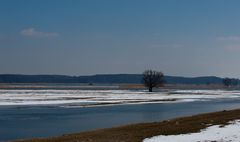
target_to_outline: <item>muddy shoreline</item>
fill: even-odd
[[[223,111],[211,113],[201,114],[193,116],[184,117],[167,120],[159,122],[145,123],[134,124],[117,127],[104,129],[100,129],[92,131],[72,134],[64,135],[58,137],[46,138],[36,139],[24,140],[14,141],[17,142],[74,142],[124,142],[141,142],[143,139],[158,135],[165,135],[184,134],[189,133],[198,132],[203,129],[212,125],[226,125],[230,121],[240,119],[240,108],[235,110]]]

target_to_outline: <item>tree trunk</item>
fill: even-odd
[[[149,87],[149,92],[152,92],[152,87]]]

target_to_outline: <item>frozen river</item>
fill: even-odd
[[[0,90],[0,141],[37,137],[57,136],[63,134],[90,130],[134,123],[158,121],[181,116],[190,115],[206,112],[219,111],[219,110],[240,108],[240,91],[212,90],[166,90],[159,92],[149,93],[140,91],[118,90]],[[102,105],[109,105],[107,106],[100,106]]]
[[[55,105],[65,107],[81,107],[92,106],[107,105],[122,104],[155,103],[170,103],[200,101],[204,101],[216,99],[240,98],[240,91],[236,90],[228,90],[230,91],[224,90],[166,90],[150,93],[145,91],[129,90],[68,90],[70,89],[62,90],[54,90],[48,89],[44,90],[40,89],[32,90],[24,90],[18,89],[20,90],[0,90],[0,106],[16,106],[39,105]]]

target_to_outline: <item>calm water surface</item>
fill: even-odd
[[[229,99],[225,100],[217,99],[219,100],[209,101],[187,102],[181,103],[159,104],[147,104],[127,105],[109,106],[101,107],[79,108],[65,108],[54,106],[31,106],[23,107],[11,106],[7,107],[5,106],[0,107],[0,141],[12,140],[17,139],[23,139],[37,137],[44,137],[61,135],[63,134],[91,130],[99,128],[103,128],[127,124],[133,123],[146,122],[158,121],[162,120],[181,116],[190,115],[206,112],[210,112],[222,110],[240,108],[240,99]]]

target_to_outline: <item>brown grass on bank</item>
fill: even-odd
[[[19,141],[17,142],[141,142],[145,138],[147,138],[158,135],[164,135],[181,134],[193,132],[198,132],[202,129],[206,128],[210,125],[224,125],[231,121],[236,119],[240,119],[240,109],[237,110],[225,111],[198,115],[194,116],[178,118],[161,122],[145,123],[129,125],[118,127],[113,128],[103,129],[87,132],[72,134],[60,136],[59,137],[47,138],[27,140]]]

